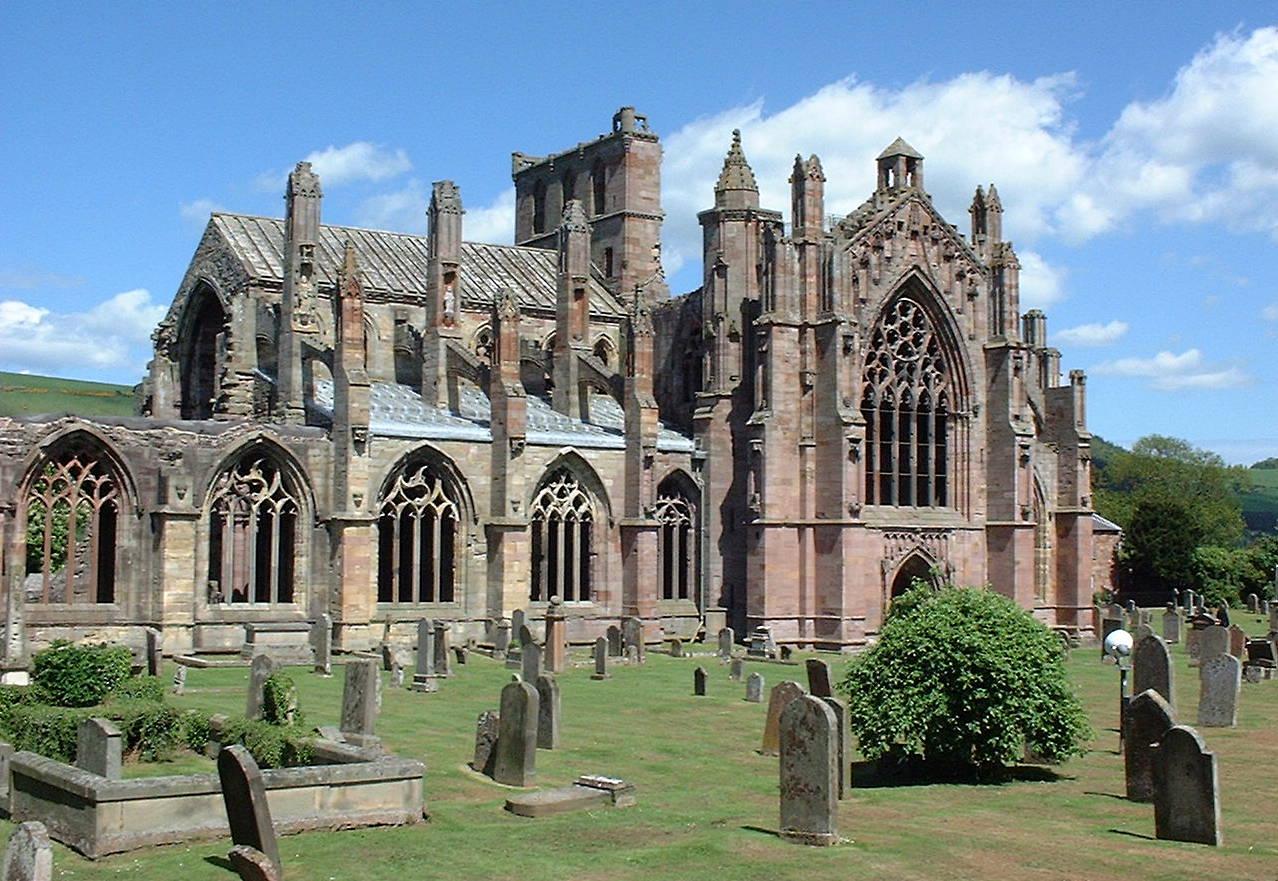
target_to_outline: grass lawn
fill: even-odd
[[[10,416],[22,414],[70,413],[83,416],[129,416],[133,414],[133,392],[130,386],[4,372],[0,372],[0,415]]]
[[[387,689],[378,730],[394,751],[425,761],[429,822],[411,827],[300,834],[279,839],[287,877],[299,881],[404,881],[409,878],[648,881],[724,877],[735,881],[833,878],[948,879],[1105,879],[1268,879],[1278,877],[1278,848],[1272,808],[1278,788],[1278,681],[1244,686],[1238,728],[1202,731],[1220,766],[1225,847],[1217,848],[1153,840],[1153,806],[1126,802],[1117,734],[1117,673],[1092,648],[1076,650],[1068,666],[1097,731],[1090,753],[1057,769],[1055,780],[994,785],[925,785],[855,789],[840,806],[839,832],[850,841],[828,849],[795,846],[777,839],[777,759],[757,754],[767,705],[743,702],[744,684],[727,681],[727,667],[710,658],[678,659],[652,654],[644,667],[617,666],[610,680],[592,681],[585,653],[561,679],[564,749],[537,752],[540,786],[566,785],[582,772],[619,776],[637,783],[638,806],[533,820],[513,816],[500,809],[507,789],[469,771],[475,717],[496,706],[509,671],[487,658],[475,657],[434,695]],[[224,858],[229,841],[202,841],[141,851],[91,862],[55,844],[55,874],[60,878],[232,879]],[[180,704],[242,713],[248,669],[191,669]],[[327,681],[295,667],[303,710],[310,724],[337,724],[342,671]],[[1181,646],[1175,646],[1177,700],[1184,720],[1194,723],[1198,680]],[[747,663],[772,685],[787,678],[803,681],[803,667]],[[710,671],[710,696],[692,696],[692,670],[700,663]],[[1265,630],[1259,617],[1234,616],[1251,633]]]

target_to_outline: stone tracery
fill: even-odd
[[[264,450],[247,451],[215,480],[210,496],[209,521],[208,598],[209,603],[292,603],[294,599],[294,578],[298,516],[302,506],[278,463]]]
[[[444,481],[429,463],[419,462],[403,469],[386,494],[381,507],[378,529],[379,543],[378,602],[451,602],[455,601],[456,559],[459,518],[458,506],[448,492]]]

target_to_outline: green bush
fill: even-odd
[[[18,750],[30,751],[55,760],[69,763],[74,760],[77,745],[78,725],[82,720],[95,715],[92,709],[59,707],[42,704],[14,704],[5,710],[0,722],[5,738]]]
[[[301,728],[275,725],[263,720],[251,720],[240,716],[228,719],[219,728],[217,739],[225,745],[239,743],[247,748],[259,766],[265,768],[289,767],[309,764],[313,758],[314,746],[314,737]]]
[[[34,656],[32,663],[32,688],[35,696],[40,702],[63,707],[84,707],[101,703],[105,696],[131,675],[132,654],[127,647],[102,645],[76,645],[60,640]]]
[[[305,718],[298,708],[296,687],[293,679],[281,670],[277,670],[264,681],[263,688],[262,719],[270,724],[303,727]]]
[[[914,589],[898,600],[909,611],[888,616],[877,645],[852,661],[841,687],[848,694],[851,727],[866,758],[906,763],[921,760],[930,772],[989,773],[1019,759],[1024,745],[1053,762],[1081,753],[1091,733],[1082,708],[1069,687],[1064,668],[1064,652],[1058,636],[1006,598],[984,589],[947,588],[937,591]]]
[[[114,688],[110,696],[111,701],[124,700],[142,700],[156,702],[163,702],[166,695],[164,683],[159,677],[147,675],[129,677]]]

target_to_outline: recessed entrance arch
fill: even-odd
[[[933,575],[931,562],[922,555],[916,553],[907,558],[898,569],[891,584],[890,597],[895,598],[903,594],[911,588],[916,579],[932,584],[936,581]]]

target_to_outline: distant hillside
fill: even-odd
[[[83,416],[126,416],[134,414],[133,391],[130,386],[4,372],[0,371],[0,415],[9,416],[24,414],[71,414]]]
[[[1262,532],[1269,532],[1278,529],[1278,468],[1270,467],[1258,467],[1266,463],[1258,463],[1248,470],[1253,482],[1253,489],[1241,495],[1242,512],[1249,529]]]

